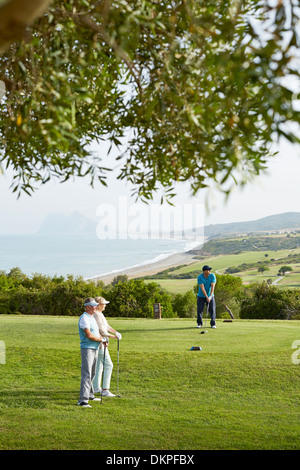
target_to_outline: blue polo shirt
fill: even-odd
[[[203,284],[208,297],[210,296],[211,288],[211,283],[216,283],[216,276],[212,273],[209,274],[207,278],[206,279],[203,273],[198,276],[198,281],[197,279],[198,285]],[[199,285],[198,296],[201,297],[205,298],[205,297],[200,287]],[[215,295],[213,294],[212,294],[213,296]]]
[[[84,329],[89,328],[92,334],[100,338],[99,329],[96,321],[94,317],[85,312],[80,316],[78,323],[80,342],[80,347],[83,349],[98,349],[99,346],[99,342],[91,340],[87,338],[84,332]]]

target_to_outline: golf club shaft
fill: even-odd
[[[105,365],[105,361],[106,347],[104,343],[103,345],[104,349],[103,358],[103,362],[102,379],[101,396],[101,405],[102,403],[102,399],[103,389],[104,377]]]
[[[119,337],[118,339],[118,343],[117,348],[118,346],[117,353],[117,396],[119,396]]]
[[[207,302],[207,307],[206,311],[207,309],[206,313],[205,326],[205,330],[206,328],[207,321],[209,309],[209,302]]]
[[[206,316],[205,321],[204,328],[201,332],[201,334],[205,334],[207,332],[206,329],[206,325],[208,316],[209,306],[209,302],[207,303]]]

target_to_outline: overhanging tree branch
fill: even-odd
[[[23,38],[27,26],[33,23],[35,19],[42,15],[48,8],[52,0],[8,0],[2,7],[0,4],[0,52],[4,50],[12,43]]]
[[[294,130],[299,128],[300,114],[293,105],[293,93],[284,82],[285,77],[299,79],[298,67],[293,66],[295,57],[299,57],[299,0],[286,0],[269,9],[267,0],[248,0],[233,2],[229,0],[186,1],[114,0],[93,1],[89,0],[54,0],[47,11],[29,27],[24,38],[24,17],[18,34],[24,39],[8,47],[0,56],[0,79],[6,84],[6,93],[0,102],[0,162],[13,169],[14,186],[28,190],[36,183],[43,183],[56,176],[63,181],[74,175],[96,177],[104,184],[106,168],[102,168],[100,151],[96,156],[89,149],[90,144],[109,138],[111,145],[119,146],[126,136],[127,147],[120,149],[118,178],[132,182],[136,194],[143,199],[150,199],[157,188],[162,187],[172,197],[174,181],[188,181],[194,196],[201,189],[216,183],[220,190],[228,194],[233,186],[244,184],[265,170],[275,140],[283,136],[295,144],[300,144],[300,138]],[[45,5],[47,1],[8,0],[7,4]],[[255,18],[263,34],[260,39],[249,20]],[[8,29],[5,17],[0,15],[0,23]],[[0,44],[9,40],[0,34]],[[28,14],[26,22],[35,17]]]
[[[62,14],[66,15],[72,18],[75,23],[86,27],[95,33],[100,35],[104,42],[111,48],[112,48],[116,55],[125,63],[133,77],[142,97],[143,91],[139,77],[138,72],[134,64],[129,55],[109,34],[105,29],[86,13],[75,14],[70,12],[66,12],[61,10]]]

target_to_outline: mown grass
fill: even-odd
[[[288,257],[291,254],[296,254],[300,252],[300,248],[290,250],[285,250],[273,251],[269,250],[263,251],[246,251],[236,254],[232,254],[213,256],[205,258],[175,271],[177,273],[183,273],[192,271],[198,269],[202,271],[203,264],[208,264],[213,267],[213,271],[225,269],[232,266],[238,266],[244,263],[250,263],[263,262],[271,259],[275,259],[275,260]],[[284,262],[284,264],[289,264],[291,263]],[[268,257],[264,256],[268,253]],[[280,266],[278,264],[278,269]]]
[[[300,249],[293,250],[267,251],[247,251],[236,254],[220,255],[203,259],[172,271],[172,274],[180,274],[187,273],[198,270],[202,272],[203,265],[207,264],[213,267],[213,273],[224,274],[227,268],[240,265],[244,263],[249,263],[264,262],[271,259],[287,258],[289,254],[295,254],[300,252]],[[300,263],[284,262],[281,264],[274,265],[272,264],[268,265],[269,270],[262,273],[258,272],[258,268],[253,268],[233,274],[233,276],[240,276],[245,285],[252,283],[265,281],[271,279],[278,282],[277,286],[281,288],[300,288]],[[189,290],[192,290],[197,282],[197,278],[193,279],[161,279],[147,280],[144,282],[157,282],[164,288],[171,292],[183,294]],[[277,273],[281,265],[288,264],[294,270],[278,279]],[[266,259],[265,254],[269,254]]]
[[[231,323],[217,322],[217,329],[201,335],[193,319],[109,319],[110,324],[124,335],[120,343],[120,379],[119,388],[122,398],[103,398],[103,404],[94,403],[91,410],[77,407],[80,379],[80,360],[77,318],[67,317],[29,317],[0,315],[0,340],[5,342],[6,364],[0,364],[0,449],[41,449],[76,450],[83,449],[126,450],[275,449],[299,449],[299,365],[292,362],[293,342],[300,339],[300,321],[250,321],[236,320]],[[117,344],[111,339],[110,351],[115,367],[113,374],[111,390],[116,393]],[[190,351],[191,346],[201,346],[203,351]]]

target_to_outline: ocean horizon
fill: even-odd
[[[117,273],[123,270],[154,263],[173,254],[185,252],[201,244],[199,240],[192,240],[173,238],[104,239],[99,239],[96,234],[45,234],[38,233],[34,234],[22,234],[0,235],[0,270],[8,272],[15,267],[19,267],[25,275],[31,276],[36,273],[52,276],[82,276],[85,280],[99,276]]]

